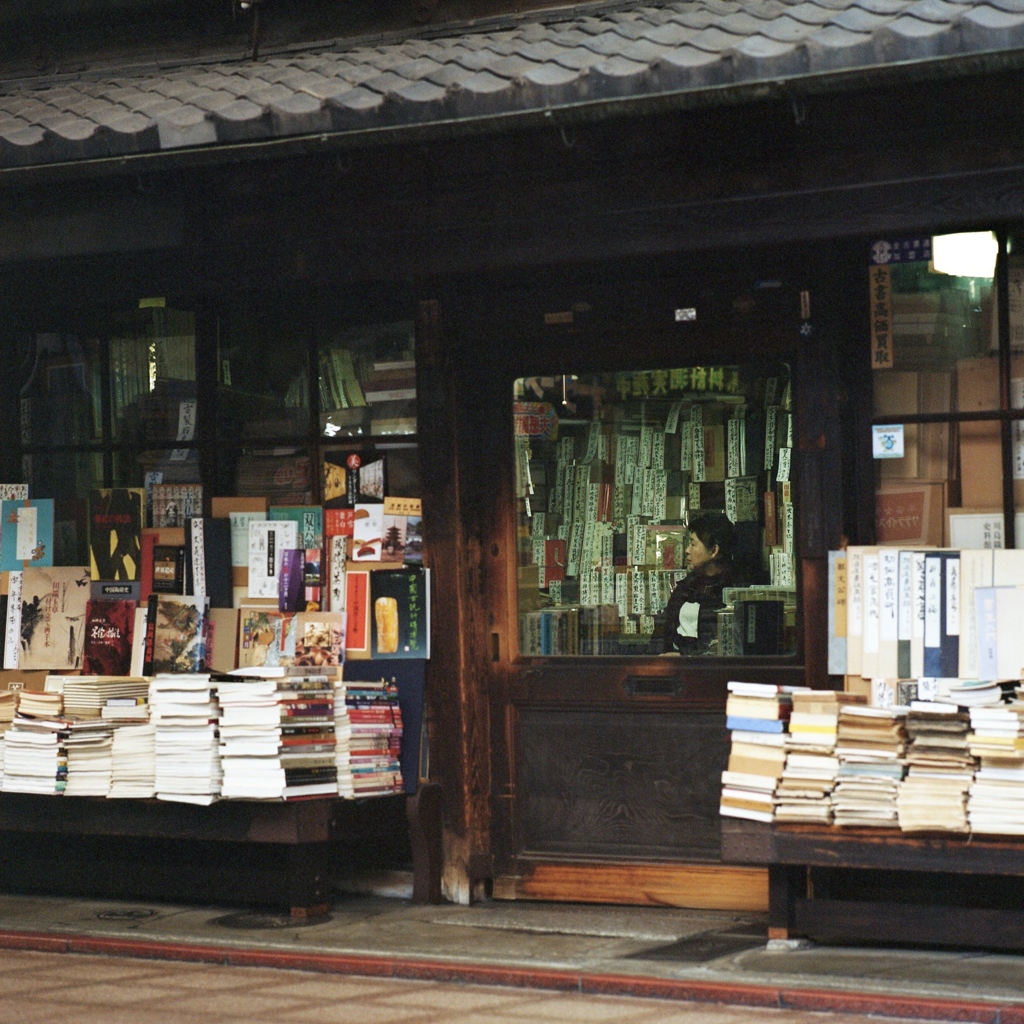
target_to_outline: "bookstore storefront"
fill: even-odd
[[[345,670],[420,642],[429,741],[403,769],[407,790],[423,777],[441,783],[447,896],[593,900],[732,908],[765,906],[766,871],[721,862],[720,777],[729,749],[723,714],[728,680],[835,688],[828,643],[828,552],[845,541],[974,546],[1001,531],[1006,548],[1016,539],[1014,300],[1018,286],[1013,222],[1024,215],[1010,114],[1015,85],[995,75],[980,80],[985,116],[966,111],[953,82],[906,87],[909,121],[893,125],[886,88],[804,97],[799,117],[787,97],[716,111],[661,112],[467,139],[431,138],[322,155],[208,151],[208,163],[24,169],[8,180],[0,323],[2,479],[28,486],[29,501],[52,501],[51,565],[90,566],[90,493],[140,489],[153,548],[171,548],[188,511],[219,518],[212,499],[236,498],[235,515],[299,506],[322,508],[321,536],[303,545],[302,600],[332,609],[333,570],[372,578],[345,598],[366,608],[361,629],[349,602]],[[429,569],[426,639],[395,638],[389,603],[377,615],[372,576],[398,568]],[[990,232],[988,263],[942,267],[936,237],[963,230]],[[1001,137],[967,165],[930,132],[938,109],[965,124],[968,138]],[[230,571],[225,612],[249,601],[248,560]],[[898,134],[932,171],[909,173],[892,143]],[[847,124],[844,167],[835,166],[835,124]],[[219,645],[218,669],[240,659],[238,641]],[[872,458],[872,439],[897,447],[903,458]],[[686,144],[697,135],[718,140],[704,149]]]

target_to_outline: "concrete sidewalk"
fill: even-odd
[[[967,951],[848,948],[767,943],[764,918],[736,913],[495,901],[477,906],[414,906],[406,899],[371,896],[337,896],[328,920],[297,926],[287,917],[235,909],[36,896],[0,896],[0,948],[299,969],[360,976],[447,981],[754,1006],[1005,1024],[1024,1024],[1024,956]]]

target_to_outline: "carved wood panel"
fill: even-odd
[[[728,743],[724,717],[718,713],[523,710],[520,719],[519,739],[520,753],[519,794],[521,851],[572,856],[642,857],[652,859],[717,860],[720,852],[719,799],[720,775],[727,761]]]

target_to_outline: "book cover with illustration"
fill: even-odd
[[[291,617],[275,609],[264,607],[241,607],[240,612],[238,647],[238,668],[273,666],[280,665],[280,657],[282,646],[283,626]]]
[[[90,568],[92,580],[112,582],[135,581],[141,579],[141,542],[145,493],[141,488],[92,489],[89,499],[89,530]]]
[[[289,626],[282,662],[298,667],[318,668],[339,665],[343,659],[344,614],[339,612],[302,612],[295,615]]]
[[[88,675],[125,676],[130,674],[136,603],[129,600],[90,600],[87,605],[83,665],[83,672]]]
[[[28,567],[22,575],[20,645],[18,668],[22,670],[42,669],[54,671],[78,670],[82,668],[88,604],[90,598],[91,578],[87,566],[68,567]]]
[[[383,503],[386,491],[386,461],[384,455],[373,452],[327,452],[324,457],[324,508],[352,508],[358,503]]]
[[[203,516],[203,489],[201,484],[187,484],[157,483],[151,487],[152,513],[152,521],[151,526],[160,528],[183,527],[187,518]]]
[[[205,662],[205,629],[207,610],[207,600],[203,598],[154,594],[150,598],[145,655],[144,674],[151,675],[158,673],[190,673],[203,671]]]
[[[28,567],[53,566],[54,499],[27,499],[23,500],[3,500],[0,504],[0,571],[16,571]]]
[[[408,567],[401,569],[376,570],[370,573],[370,602],[369,620],[371,635],[371,658],[393,658],[424,659],[429,657],[430,647],[429,637],[430,627],[429,570],[422,567]]]

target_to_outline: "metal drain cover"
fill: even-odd
[[[111,909],[99,912],[95,915],[97,919],[111,921],[140,921],[158,916],[158,911],[151,909]]]
[[[264,930],[300,928],[323,924],[331,920],[331,915],[328,913],[306,917],[293,917],[289,914],[278,914],[254,912],[236,912],[214,919],[213,923],[222,927],[245,930]]]
[[[629,955],[628,959],[697,963],[707,962],[723,956],[766,945],[765,935],[749,935],[711,932],[691,936],[666,945]]]

